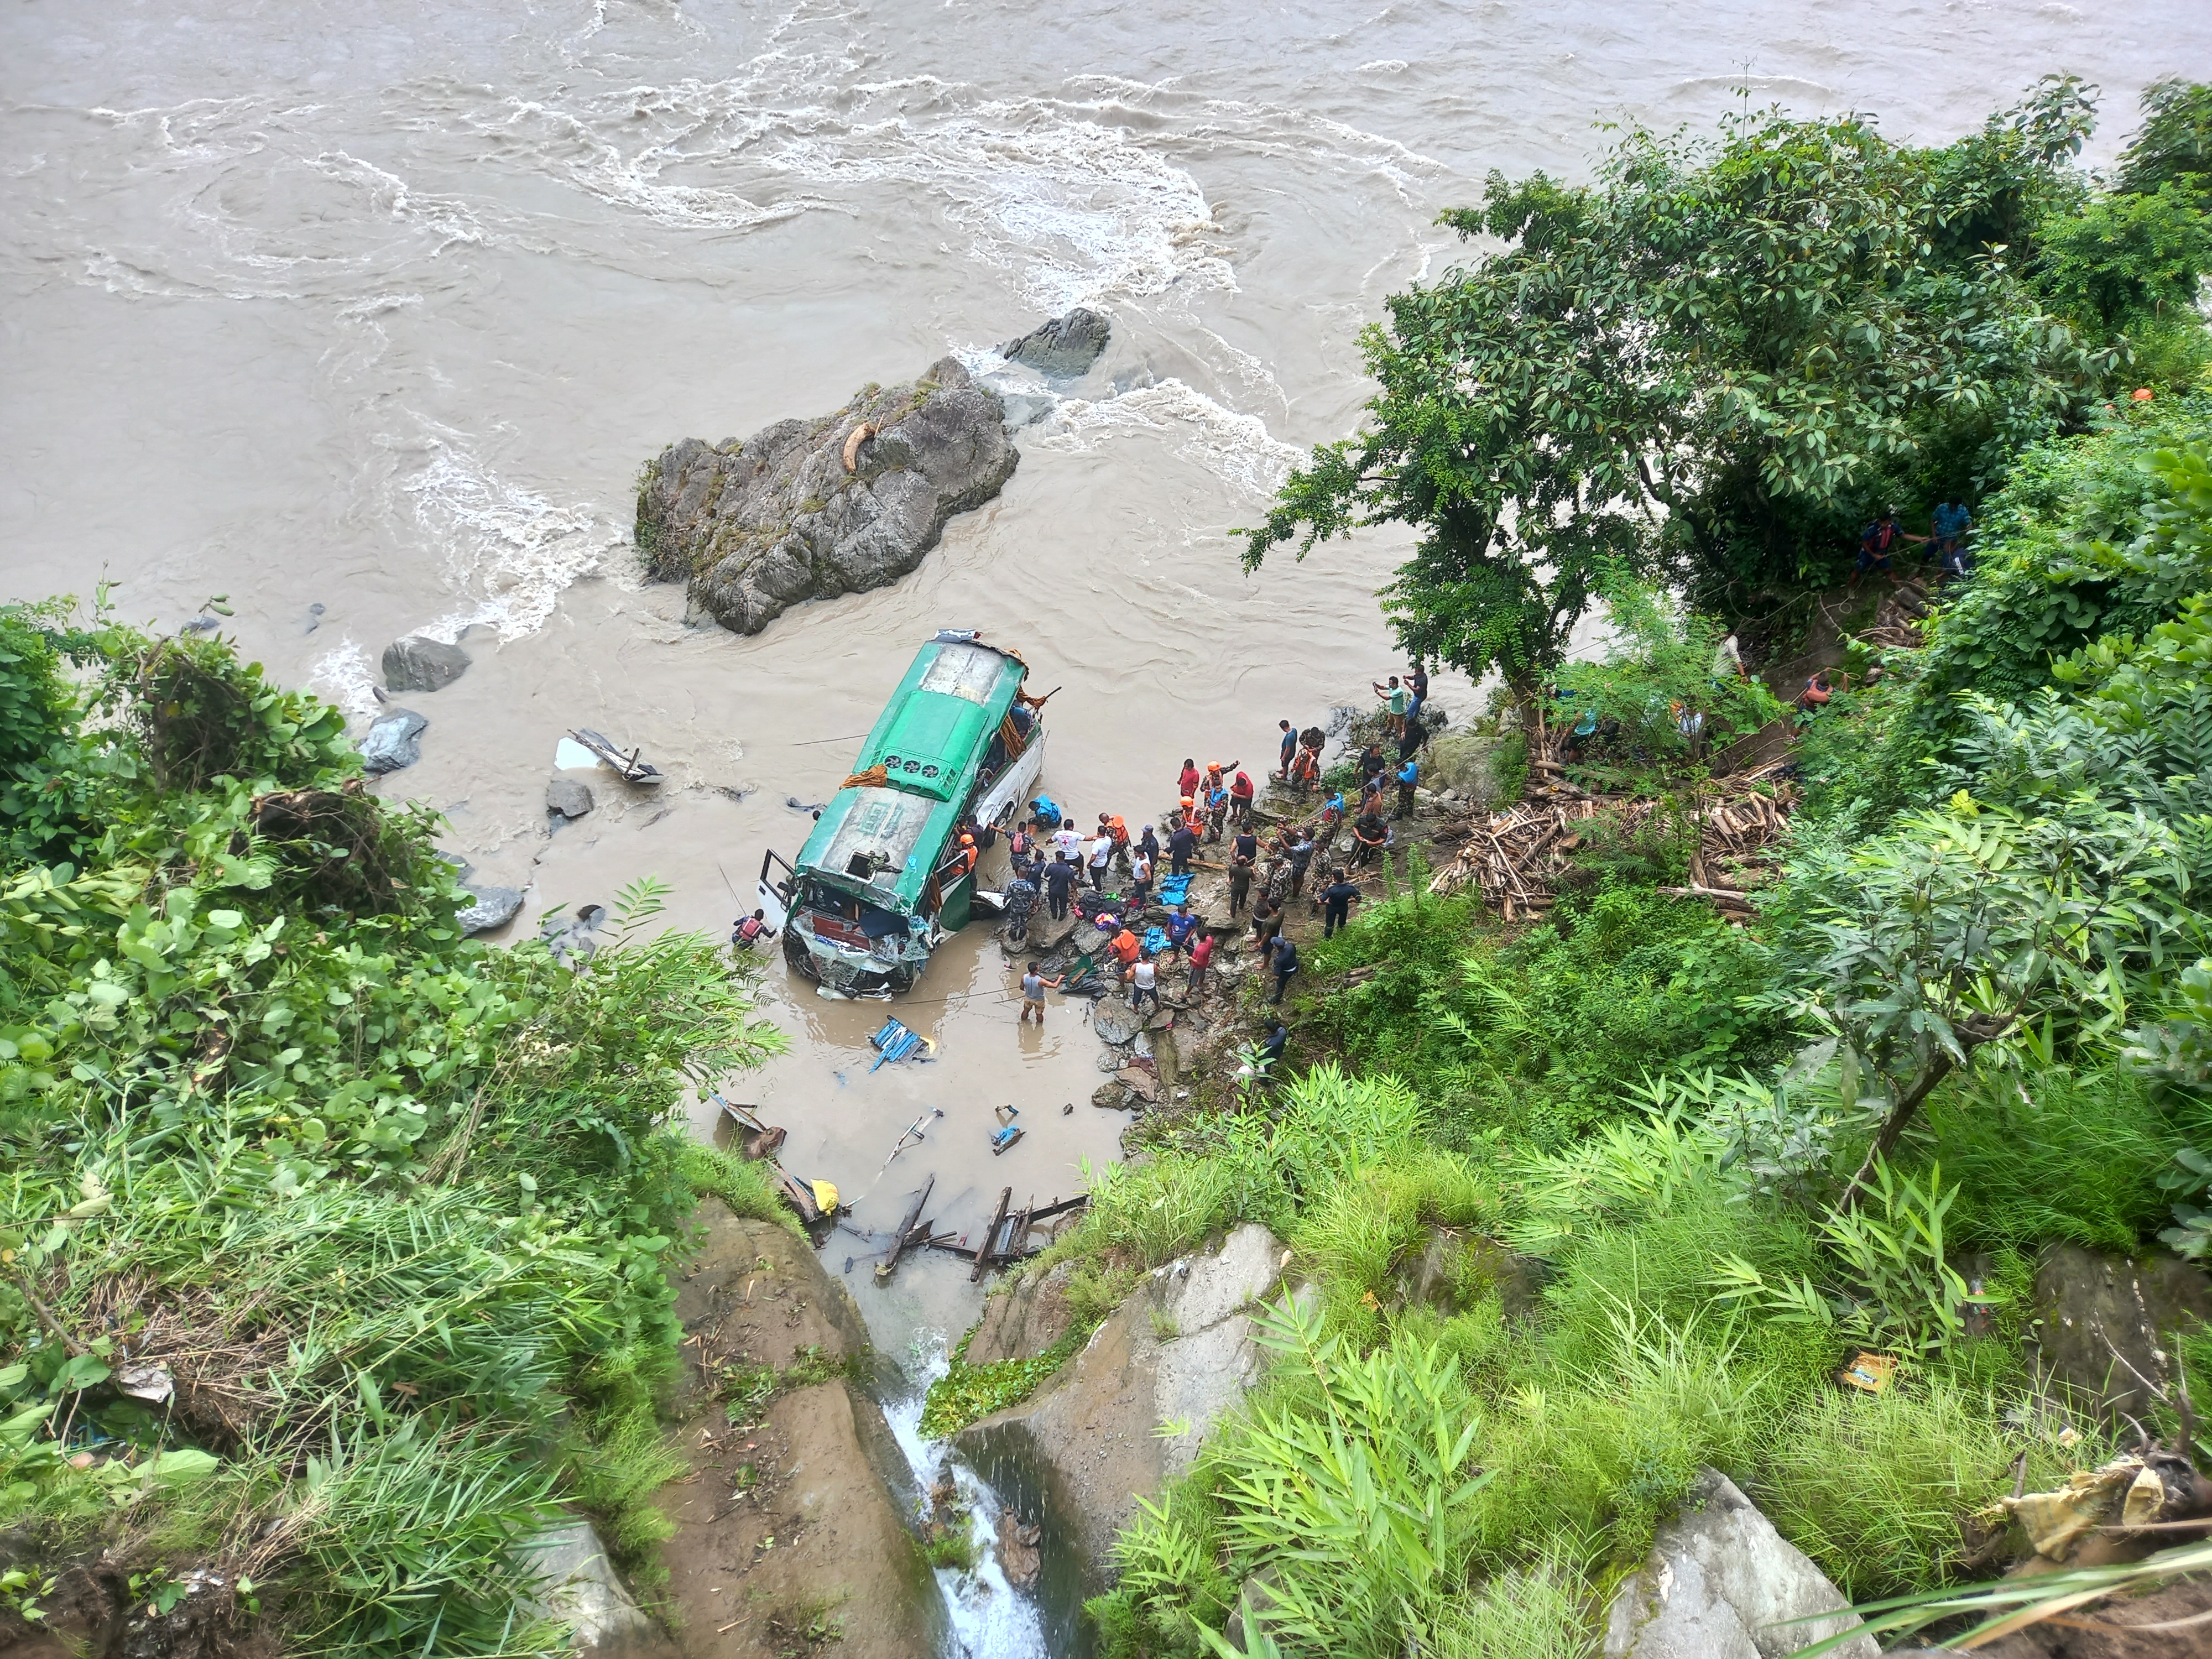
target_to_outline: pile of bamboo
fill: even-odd
[[[1589,793],[1569,781],[1554,761],[1531,762],[1532,787],[1522,801],[1501,811],[1472,816],[1459,830],[1460,851],[1431,883],[1431,892],[1446,896],[1479,886],[1485,902],[1510,921],[1545,914],[1575,865],[1571,854],[1589,839],[1593,819],[1607,818],[1615,836],[1631,836],[1644,828],[1662,803],[1652,798]],[[1690,885],[1659,890],[1671,896],[1702,897],[1739,926],[1751,915],[1750,891],[1779,855],[1778,848],[1797,793],[1778,763],[1711,782],[1686,808],[1698,831],[1698,846],[1689,862]]]

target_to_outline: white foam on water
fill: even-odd
[[[309,686],[353,718],[373,718],[379,706],[373,689],[376,682],[375,668],[367,651],[349,637],[343,637],[338,645],[319,659],[309,674]]]
[[[1272,495],[1293,468],[1306,459],[1300,450],[1273,438],[1261,418],[1232,411],[1177,379],[1171,379],[1097,400],[1065,399],[1039,423],[1033,442],[1044,448],[1082,454],[1119,435],[1139,431],[1170,438],[1176,453],[1203,466],[1235,487],[1261,497]]]
[[[417,416],[421,438],[414,466],[396,485],[418,528],[446,550],[446,580],[461,604],[416,632],[451,642],[470,626],[488,625],[505,641],[534,632],[550,617],[562,591],[625,544],[620,526],[584,507],[559,505],[536,491],[502,477],[477,454],[465,434]]]
[[[939,1331],[919,1334],[908,1358],[915,1379],[911,1393],[884,1403],[886,1421],[918,1484],[927,1493],[942,1468],[949,1471],[968,1516],[979,1564],[973,1574],[950,1568],[937,1568],[933,1573],[958,1647],[966,1659],[1033,1659],[1045,1652],[1043,1626],[1035,1603],[1010,1583],[997,1559],[997,1522],[1004,1505],[997,1493],[944,1443],[923,1440],[919,1428],[927,1388],[949,1370],[945,1336]]]

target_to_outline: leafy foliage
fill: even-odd
[[[565,1496],[596,1515],[617,1553],[635,1560],[659,1536],[648,1498],[669,1466],[654,1415],[678,1337],[663,1266],[700,1185],[757,1205],[759,1197],[681,1132],[684,1095],[775,1045],[724,953],[697,936],[650,932],[659,890],[647,882],[622,895],[614,942],[574,972],[535,943],[498,951],[458,937],[452,873],[435,856],[426,815],[391,810],[364,793],[337,711],[270,686],[218,640],[161,641],[52,606],[0,611],[4,694],[43,719],[1,796],[12,861],[0,875],[0,1518],[35,1544],[123,1524],[131,1538],[252,1539],[284,1641],[305,1652],[452,1654],[550,1650],[563,1635],[518,1611],[532,1575],[524,1543]],[[125,1342],[133,1360],[170,1363],[179,1385],[167,1414],[150,1412],[117,1386]],[[69,1432],[101,1436],[89,1468],[59,1455]]]
[[[1443,216],[1464,235],[1498,238],[1504,250],[1389,301],[1390,324],[1363,337],[1367,369],[1382,384],[1358,435],[1318,447],[1247,542],[1248,566],[1285,541],[1310,548],[1365,523],[1400,520],[1420,530],[1419,550],[1383,597],[1403,647],[1480,676],[1495,667],[1524,694],[1563,659],[1568,635],[1610,569],[1644,579],[1693,572],[1693,590],[1733,602],[1837,574],[1869,496],[1932,466],[1951,489],[1995,477],[2025,441],[2079,418],[2107,364],[2043,311],[2005,253],[2071,185],[2065,171],[2089,121],[2087,91],[2054,78],[2027,103],[1947,149],[1893,145],[1861,118],[1794,121],[1775,110],[1730,120],[1713,143],[1630,129],[1588,188],[1492,175],[1482,206]]]

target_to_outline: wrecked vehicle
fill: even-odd
[[[1042,698],[1023,692],[1028,665],[1012,650],[988,644],[973,630],[943,630],[922,647],[865,742],[850,775],[823,809],[795,860],[787,861],[771,849],[763,859],[757,895],[772,923],[782,928],[786,960],[799,974],[848,994],[909,989],[939,943],[967,923],[976,902],[975,857],[1020,811],[1041,775],[1043,750]]]

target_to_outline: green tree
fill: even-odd
[[[1933,470],[1948,489],[1996,474],[2023,441],[2076,419],[2108,364],[2045,312],[2018,272],[2017,245],[2051,209],[2079,194],[2070,162],[2091,118],[2087,89],[2056,77],[2027,103],[1944,149],[1895,145],[1861,118],[1796,121],[1774,110],[1731,118],[1714,140],[1629,129],[1586,188],[1492,175],[1482,207],[1446,212],[1442,222],[1503,247],[1388,301],[1389,322],[1362,337],[1366,364],[1380,386],[1356,435],[1317,447],[1246,542],[1248,568],[1285,541],[1310,549],[1360,526],[1397,520],[1419,528],[1418,550],[1382,596],[1404,647],[1479,675],[1496,668],[1524,698],[1554,665],[1608,568],[1647,580],[1686,576],[1700,602],[1741,611],[1762,594],[1838,575],[1858,520],[1900,483]]]

